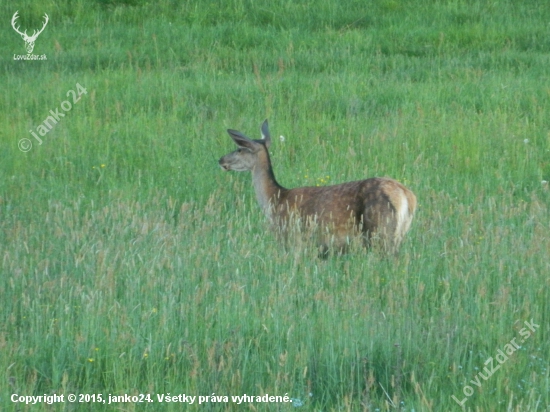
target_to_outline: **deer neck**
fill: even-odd
[[[257,199],[260,206],[266,215],[271,219],[273,210],[279,203],[283,192],[287,191],[287,189],[283,188],[276,180],[273,172],[268,153],[263,162],[252,169],[252,175],[253,183]]]

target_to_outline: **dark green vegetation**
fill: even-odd
[[[0,409],[28,411],[77,410],[240,410],[249,406],[212,402],[197,407],[163,403],[103,405],[16,405],[9,401],[11,394],[149,394],[232,395],[289,395],[301,409],[315,411],[366,410],[443,411],[460,409],[453,395],[469,410],[544,411],[549,408],[550,314],[549,204],[550,156],[550,9],[544,1],[245,1],[127,2],[68,0],[1,4],[2,40],[0,47],[0,297]],[[234,147],[224,129],[234,128],[259,138],[259,125],[267,116],[273,135],[272,158],[278,180],[287,187],[333,183],[385,175],[401,180],[417,194],[420,208],[397,260],[361,252],[321,262],[308,245],[282,251],[260,212],[247,174],[222,173],[215,162]],[[24,43],[8,24],[17,9],[22,30],[38,29],[46,12],[51,22],[36,41],[34,54],[47,54],[47,61],[14,61],[13,54],[25,54]],[[31,133],[76,90],[77,82],[88,90],[38,143]],[[522,344],[486,381],[485,362],[514,339]],[[259,410],[288,410],[292,404],[253,405]],[[528,337],[519,333],[531,319],[540,327]],[[24,154],[17,146],[20,139],[29,138],[33,148]]]

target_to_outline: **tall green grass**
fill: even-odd
[[[458,410],[467,384],[475,391],[464,403],[465,410],[543,411],[549,409],[549,235],[550,119],[548,8],[541,2],[418,1],[226,2],[149,2],[134,1],[2,3],[5,41],[0,46],[1,85],[0,116],[0,295],[0,404],[2,410],[182,410],[182,403],[25,405],[11,403],[11,394],[134,394],[243,395],[289,395],[293,404],[252,404],[257,410],[368,411],[384,410],[423,411]],[[361,251],[323,261],[309,244],[285,250],[271,233],[257,205],[248,174],[221,173],[216,159],[234,148],[224,129],[235,128],[255,138],[266,116],[273,134],[272,158],[278,180],[287,187],[333,183],[384,175],[401,180],[418,195],[419,210],[398,258],[388,259]],[[34,54],[47,54],[47,61],[13,61],[13,54],[24,54],[24,43],[7,23],[18,8],[22,28],[32,32],[47,12],[51,22],[37,40]],[[487,361],[514,338],[520,343],[525,320],[541,325],[480,388],[472,383]],[[63,101],[78,82],[88,91],[39,143],[29,134]],[[205,403],[193,409],[235,410],[249,407],[230,403]],[[16,147],[21,138],[30,138],[33,148],[25,154]]]

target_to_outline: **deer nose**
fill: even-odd
[[[223,170],[228,171],[229,169],[228,165],[224,161],[222,157],[218,162],[220,166]]]

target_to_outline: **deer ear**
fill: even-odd
[[[266,148],[270,148],[269,147],[271,143],[271,139],[268,126],[268,120],[266,119],[263,123],[261,127],[262,138],[265,144]]]
[[[240,132],[235,130],[229,129],[227,131],[228,133],[234,141],[239,147],[243,147],[251,149],[253,148],[254,144],[253,140],[252,140],[244,135]]]

